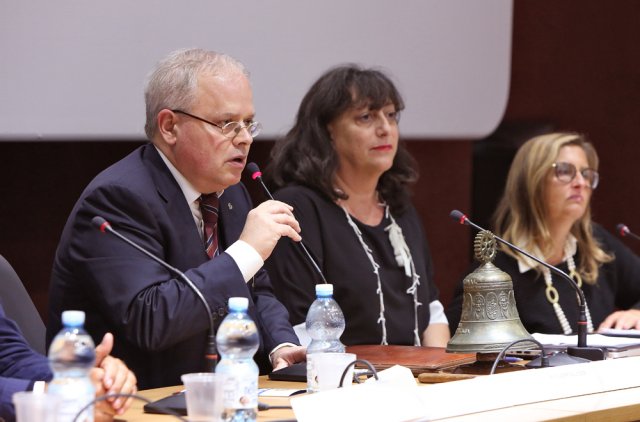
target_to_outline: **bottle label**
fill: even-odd
[[[307,354],[306,359],[307,357],[307,390],[310,392],[315,392],[319,391],[318,374],[318,368],[316,360],[317,353],[313,353],[311,354]]]
[[[71,422],[76,420],[82,422],[93,422],[93,411],[95,407],[91,406],[86,410],[76,419],[75,418],[80,410],[94,399],[95,393],[93,386],[89,380],[54,380],[50,385],[48,390],[50,394],[56,395],[59,398],[57,422]]]
[[[258,381],[257,377],[240,377],[227,374],[224,386],[224,407],[227,409],[237,409],[256,408],[258,404]]]
[[[350,384],[353,377],[353,362],[357,359],[355,354],[340,352],[316,352],[307,354],[307,386],[308,392],[314,392],[327,390],[337,388],[346,381]]]

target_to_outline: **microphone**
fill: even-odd
[[[640,236],[630,231],[630,230],[625,224],[621,223],[616,226],[616,229],[618,233],[621,237],[625,237],[629,236],[637,240],[640,240]]]
[[[215,340],[215,334],[214,317],[209,305],[202,293],[197,287],[183,272],[167,263],[123,235],[111,227],[110,223],[101,216],[94,216],[91,223],[102,232],[109,232],[155,261],[164,267],[180,277],[201,301],[209,317],[209,333],[207,339],[207,345],[205,351],[205,356],[206,370],[209,372],[215,372],[215,368],[217,363],[217,354]]]
[[[587,329],[586,306],[586,300],[583,292],[572,278],[560,269],[545,262],[509,242],[494,234],[495,239],[504,244],[510,248],[542,265],[569,282],[572,287],[576,292],[578,296],[579,317],[577,323],[578,333],[578,342],[577,347],[568,347],[567,351],[569,355],[580,357],[590,360],[604,360],[604,352],[601,348],[587,347]],[[469,225],[480,231],[486,231],[482,227],[472,222],[465,214],[458,210],[454,210],[450,212],[450,217],[464,225]]]
[[[249,173],[252,179],[258,181],[261,185],[265,194],[272,200],[274,200],[272,195],[262,179],[262,173],[258,166],[255,162],[251,162],[247,164],[246,169]],[[316,262],[308,251],[304,244],[302,240],[299,242],[297,242],[300,246],[308,260],[312,265],[321,278],[324,284],[328,283],[322,272],[320,268]]]

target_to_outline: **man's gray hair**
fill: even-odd
[[[242,63],[228,55],[196,48],[174,51],[158,63],[147,79],[144,90],[146,109],[146,115],[145,132],[148,138],[152,139],[157,129],[157,114],[164,109],[177,109],[188,110],[195,100],[198,83],[198,77],[202,74],[218,75],[226,71],[239,71],[249,78],[248,72]]]

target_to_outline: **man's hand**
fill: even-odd
[[[608,328],[621,329],[640,329],[640,310],[636,309],[630,309],[623,311],[617,311],[609,315],[601,324],[597,330],[600,330]]]
[[[266,260],[270,255],[279,239],[284,236],[290,237],[293,241],[301,241],[299,224],[293,215],[291,206],[279,201],[270,200],[264,202],[249,212],[242,232],[239,239],[244,241],[250,245],[259,253],[263,260]]]
[[[96,396],[119,393],[126,394],[135,394],[137,391],[137,380],[135,376],[122,361],[109,355],[113,347],[113,334],[107,333],[100,344],[96,348],[96,367],[92,369],[91,376],[92,380],[96,386]],[[121,415],[129,408],[132,402],[133,398],[111,398],[107,401],[102,401],[97,403],[95,407],[95,413],[96,421],[108,421],[112,420],[114,415]]]
[[[273,370],[281,369],[289,366],[295,363],[302,362],[306,361],[306,348],[302,346],[284,346],[272,353]]]

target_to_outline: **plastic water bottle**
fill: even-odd
[[[223,394],[223,420],[236,422],[245,421],[255,421],[257,417],[258,391],[258,383],[259,369],[253,358],[259,346],[259,336],[256,325],[247,313],[248,305],[248,299],[244,297],[231,297],[228,302],[229,313],[222,322],[217,332],[216,339],[218,349],[221,359],[216,368],[216,372],[225,375]]]
[[[91,402],[95,396],[95,388],[89,377],[90,371],[94,365],[96,357],[95,347],[92,339],[83,328],[86,314],[82,311],[63,311],[62,316],[63,328],[52,341],[48,355],[49,363],[53,373],[53,378],[48,388],[48,393],[59,397],[59,402],[57,422],[71,422],[82,408]],[[83,422],[94,420],[94,410],[92,405],[77,420]]]
[[[308,311],[305,324],[307,333],[311,339],[307,349],[307,392],[315,392],[319,391],[317,379],[317,366],[314,361],[314,355],[322,353],[341,353],[345,352],[345,346],[340,342],[340,337],[345,328],[345,321],[343,312],[337,303],[333,298],[333,284],[318,284],[315,286],[316,294],[316,299],[312,304]]]

